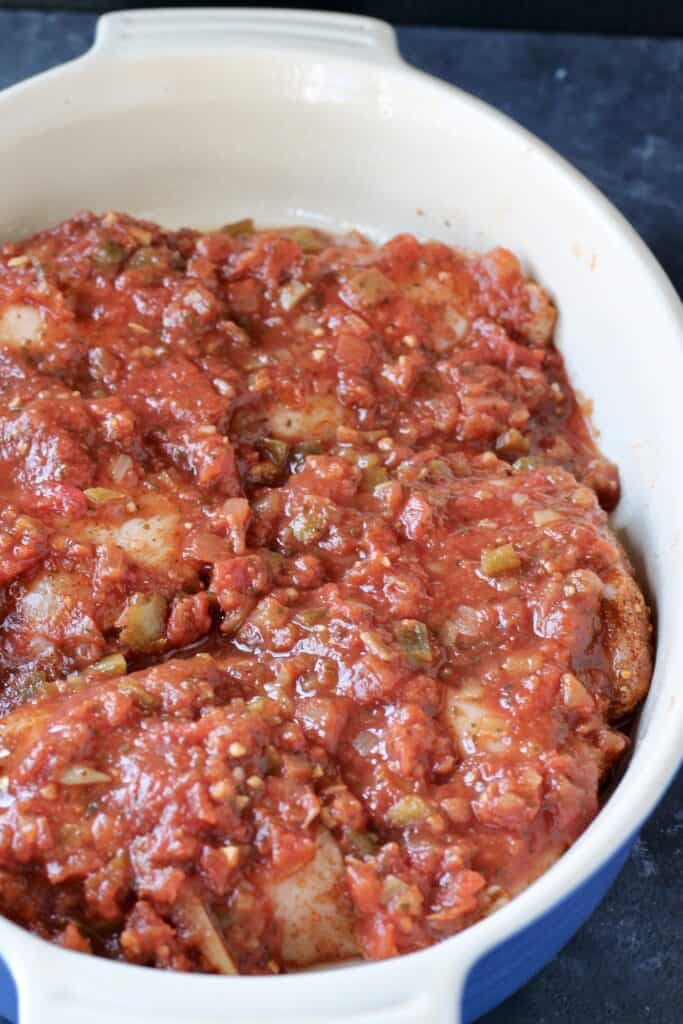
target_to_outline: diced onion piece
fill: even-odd
[[[589,507],[595,504],[596,500],[595,492],[589,488],[584,486],[581,486],[572,492],[571,499],[572,503],[584,507]]]
[[[528,653],[520,652],[508,655],[503,662],[503,668],[507,671],[513,674],[522,675],[537,671],[543,665],[543,659],[540,653],[536,652],[530,652]]]
[[[515,570],[520,567],[521,563],[512,545],[508,543],[493,549],[486,549],[481,552],[481,569],[484,574],[488,576],[496,576],[505,572]]]
[[[369,267],[351,274],[341,290],[342,298],[353,307],[371,308],[377,306],[395,293],[396,287],[393,282],[376,267]]]
[[[64,785],[71,786],[77,786],[97,784],[111,781],[111,776],[99,770],[79,765],[72,765],[63,771],[59,778],[59,782]]]
[[[542,347],[550,344],[557,316],[556,310],[545,290],[533,282],[528,282],[526,286],[529,314],[528,319],[523,328],[523,333],[525,337],[532,345]]]
[[[506,748],[506,738],[510,723],[502,716],[490,713],[483,699],[483,689],[474,683],[470,684],[466,682],[461,688],[449,688],[445,712],[446,722],[451,730],[461,755],[465,757],[481,751],[493,754],[503,753]]]
[[[454,609],[453,615],[443,623],[440,632],[441,640],[448,645],[455,645],[463,641],[467,642],[479,636],[484,627],[485,611],[479,612],[476,608],[466,605],[461,605]]]
[[[270,596],[264,598],[258,603],[249,617],[248,621],[257,627],[267,631],[283,627],[289,621],[290,615],[289,609],[274,598]]]
[[[417,886],[408,884],[395,875],[387,875],[382,884],[382,895],[384,904],[396,913],[416,915],[422,910],[423,898]]]
[[[144,246],[147,246],[151,244],[153,239],[153,234],[149,231],[138,226],[128,225],[127,228],[129,234],[140,244]]]
[[[464,824],[468,822],[471,816],[470,804],[468,800],[462,797],[447,797],[440,800],[440,807],[446,814],[450,820],[456,824]]]
[[[598,574],[589,569],[576,569],[569,573],[565,578],[566,585],[574,587],[577,592],[602,597],[605,585],[603,581]]]
[[[570,672],[565,672],[561,678],[561,691],[563,701],[566,707],[573,711],[584,711],[589,713],[594,708],[594,702],[592,697],[578,677]]]
[[[285,311],[289,311],[303,298],[310,292],[312,286],[308,283],[293,279],[281,287],[279,294],[279,301],[281,306]]]
[[[394,657],[394,651],[384,641],[380,633],[376,631],[369,630],[360,632],[360,638],[369,652],[384,661],[391,661]]]
[[[0,343],[13,348],[21,348],[32,342],[38,342],[42,337],[43,323],[40,311],[35,307],[23,304],[12,304],[5,307],[4,311],[0,312]]]
[[[24,592],[19,594],[17,600],[17,616],[32,632],[34,636],[49,636],[51,632],[68,615],[67,608],[74,607],[87,597],[83,577],[76,573],[54,572],[45,572],[33,580]]]
[[[529,440],[516,428],[510,428],[497,438],[495,445],[496,451],[505,458],[513,460],[525,455],[529,452]]]
[[[457,341],[462,341],[470,329],[470,325],[467,319],[458,309],[453,306],[448,306],[444,313],[445,320]],[[448,348],[453,346],[444,345],[443,348]]]
[[[87,671],[95,672],[104,676],[123,676],[127,671],[127,665],[125,657],[121,654],[112,654],[102,659],[91,666]]]
[[[117,483],[121,481],[126,475],[133,465],[133,459],[128,455],[120,454],[113,460],[111,470],[113,480]]]
[[[268,412],[268,428],[270,436],[288,441],[301,441],[308,439],[333,440],[336,436],[337,428],[343,417],[343,408],[333,396],[317,396],[304,408],[293,408],[279,403]],[[321,451],[320,446],[316,451]]]
[[[91,505],[98,506],[126,499],[127,495],[123,492],[104,487],[94,487],[85,489],[83,493]]]
[[[281,232],[284,236],[296,242],[304,252],[320,252],[325,246],[324,237],[313,229],[305,227],[293,227]]]
[[[174,914],[181,926],[191,932],[198,948],[210,966],[223,975],[235,975],[239,973],[235,964],[227,949],[223,939],[212,921],[204,904],[191,884],[187,883],[179,891],[174,910]]]
[[[560,520],[563,518],[561,513],[551,509],[542,509],[533,512],[533,521],[536,526],[543,526]]]
[[[352,744],[355,750],[361,757],[366,758],[376,753],[381,744],[379,738],[370,730],[363,730],[355,736]]]
[[[323,606],[315,606],[315,607],[300,609],[294,616],[294,621],[298,624],[308,628],[320,625],[325,621],[328,615],[328,609]]]

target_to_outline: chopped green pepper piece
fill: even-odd
[[[362,856],[371,856],[376,852],[377,846],[377,842],[370,833],[366,832],[352,830],[348,835],[353,845]]]
[[[112,266],[117,265],[125,258],[127,250],[121,245],[112,239],[106,239],[93,251],[93,258],[96,263],[101,265]]]
[[[326,530],[326,517],[324,508],[318,505],[311,504],[308,508],[298,513],[291,521],[291,531],[296,540],[303,544],[309,544],[319,539]]]
[[[281,467],[286,463],[289,452],[289,447],[286,442],[273,438],[263,438],[257,445],[268,457],[276,466]]]
[[[322,454],[324,450],[320,440],[309,440],[311,441],[300,442],[295,445],[292,450],[292,463],[296,469],[301,464],[308,455],[317,454]]]
[[[133,253],[128,262],[128,266],[132,268],[138,268],[148,266],[159,266],[163,265],[163,259],[161,253],[153,247],[149,246],[142,246]]]
[[[134,650],[148,651],[155,649],[158,643],[165,636],[167,607],[167,600],[160,594],[137,594],[118,620],[118,624],[121,629],[120,637],[123,643]]]
[[[404,654],[416,662],[428,663],[434,660],[430,645],[428,629],[424,623],[417,620],[406,619],[401,621],[395,629],[398,642]]]
[[[390,824],[395,827],[403,827],[418,824],[426,819],[432,810],[428,802],[416,795],[410,795],[400,799],[387,811],[387,817]]]

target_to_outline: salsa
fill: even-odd
[[[377,248],[357,234],[335,237],[304,227],[258,232],[249,220],[212,232],[172,231],[120,214],[84,214],[0,252],[0,911],[66,947],[157,967],[224,973],[270,973],[355,957],[380,958],[416,950],[451,935],[504,904],[555,861],[597,814],[601,785],[629,743],[619,726],[646,694],[652,670],[648,610],[624,552],[606,521],[620,494],[616,468],[599,454],[552,340],[556,314],[550,299],[506,249],[479,255],[402,235]]]

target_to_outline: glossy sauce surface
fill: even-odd
[[[423,948],[503,904],[553,862],[597,814],[600,783],[628,743],[615,726],[644,696],[650,677],[650,626],[642,597],[605,515],[618,501],[618,474],[596,449],[552,341],[555,307],[506,249],[478,256],[401,235],[377,249],[355,235],[334,239],[304,228],[256,232],[248,221],[213,233],[171,232],[118,214],[82,215],[31,240],[4,247],[0,261],[0,475],[3,499],[0,545],[3,792],[0,816],[0,902],[5,913],[48,938],[103,955],[183,970],[265,973],[353,956],[382,957]]]

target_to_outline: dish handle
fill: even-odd
[[[329,1024],[462,1024],[462,994],[471,963],[457,965],[438,960],[417,970],[413,964],[404,972],[399,992],[391,993],[383,987],[374,990],[371,984],[365,989],[354,986],[347,990],[348,999],[340,999],[339,983],[344,972],[328,971],[322,997],[305,993],[306,1010],[301,999],[288,998],[277,992],[269,993],[269,984],[276,979],[261,979],[265,982],[260,998],[254,998],[253,989],[241,996],[238,990],[243,979],[226,979],[224,994],[216,1001],[217,987],[211,987],[212,996],[178,992],[175,975],[161,977],[162,984],[152,990],[145,985],[123,984],[117,993],[107,984],[100,989],[88,982],[87,960],[83,961],[83,986],[70,970],[55,972],[46,957],[38,977],[24,964],[17,978],[19,998],[19,1024],[147,1024],[153,1021],[165,1024],[217,1024],[222,1021],[232,1024],[318,1024],[323,1019]],[[75,968],[80,954],[69,954]],[[164,992],[164,981],[170,981],[171,992]],[[197,983],[194,975],[190,984]]]
[[[401,61],[394,30],[387,22],[368,17],[311,11],[238,8],[232,9],[187,9],[132,10],[108,14],[98,20],[93,55],[122,58],[158,55],[168,56],[201,51],[221,52],[237,46],[244,48],[254,44],[261,48],[305,48],[310,51],[339,56],[345,55],[379,64],[397,63]]]

